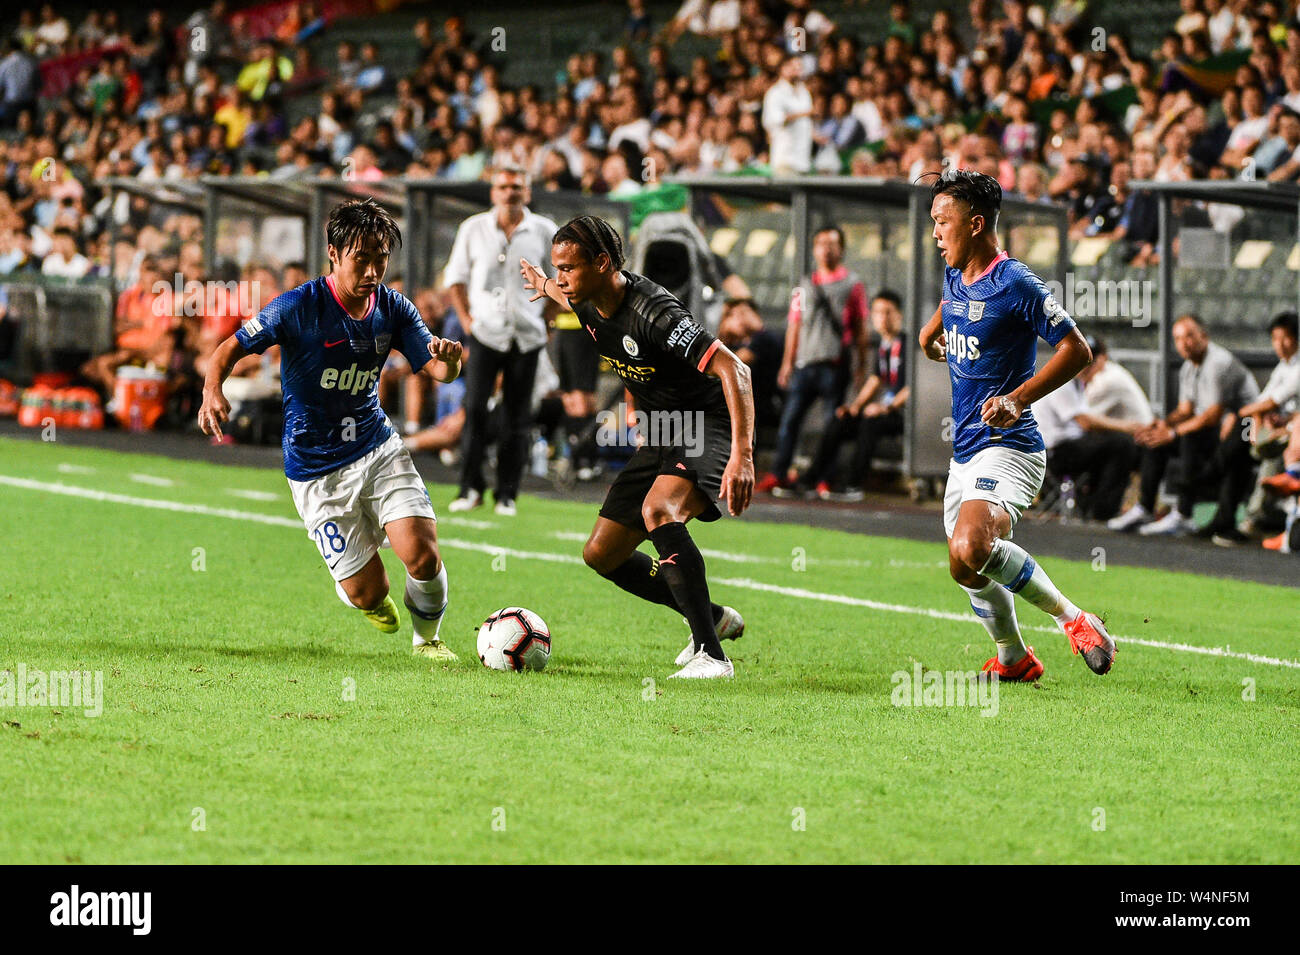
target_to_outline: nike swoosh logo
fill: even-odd
[[[349,340],[345,338],[334,342],[325,342],[323,346],[327,348],[334,347]]]
[[[661,565],[675,565],[675,558],[679,555],[675,553],[669,557],[665,558],[660,558],[659,563]]]

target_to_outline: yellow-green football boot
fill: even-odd
[[[396,604],[390,595],[386,595],[384,600],[378,608],[370,611],[363,611],[363,615],[371,624],[384,633],[394,633],[400,628],[400,615]]]

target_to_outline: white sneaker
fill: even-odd
[[[1128,531],[1149,521],[1152,515],[1140,504],[1135,504],[1123,513],[1107,521],[1106,525],[1108,529],[1115,531]]]
[[[724,605],[722,614],[715,628],[715,633],[719,639],[738,639],[743,635],[745,627],[744,619],[737,611]],[[678,654],[674,662],[678,667],[685,666],[697,654],[692,637],[682,652]],[[684,617],[683,623],[688,623]]]
[[[500,516],[506,516],[511,517],[516,516],[517,512],[514,499],[506,499],[504,500],[498,500],[495,504],[495,513]]]
[[[454,500],[448,506],[449,511],[455,513],[469,511],[482,505],[482,495],[478,491],[470,489],[465,495]]]
[[[718,660],[712,657],[704,650],[699,650],[682,669],[670,676],[670,678],[734,678],[734,667],[730,659]]]
[[[1175,509],[1170,511],[1165,517],[1151,523],[1146,524],[1139,528],[1139,533],[1145,536],[1181,536],[1193,533],[1198,529],[1194,520],[1189,517],[1185,517]]]

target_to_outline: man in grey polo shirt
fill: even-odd
[[[1128,530],[1139,526],[1143,535],[1177,535],[1196,533],[1226,547],[1239,542],[1242,537],[1235,527],[1235,511],[1250,489],[1253,468],[1248,444],[1235,412],[1258,396],[1258,385],[1246,367],[1226,349],[1212,342],[1199,318],[1187,313],[1176,321],[1172,329],[1175,348],[1184,359],[1179,375],[1178,406],[1166,417],[1137,432],[1135,438],[1142,449],[1140,501],[1135,506],[1108,523],[1113,530]],[[1163,519],[1152,521],[1158,490],[1169,462],[1176,454],[1180,460],[1180,476],[1176,484],[1177,506]],[[1191,515],[1200,491],[1218,488],[1216,513],[1208,526],[1198,531]]]
[[[445,282],[469,339],[466,363],[465,424],[462,439],[462,464],[458,497],[448,507],[454,513],[480,506],[486,486],[482,470],[487,440],[488,406],[499,373],[502,377],[501,403],[504,421],[498,445],[495,493],[495,512],[512,517],[526,457],[528,432],[531,422],[531,400],[540,352],[547,340],[547,327],[556,307],[545,298],[532,303],[516,277],[520,258],[539,263],[548,272],[552,237],[558,228],[553,221],[529,211],[530,183],[526,171],[516,166],[499,166],[491,174],[491,210],[468,218],[460,225],[445,272]]]

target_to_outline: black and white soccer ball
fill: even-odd
[[[549,659],[551,648],[551,637],[548,627],[539,615],[525,608],[509,607],[493,612],[478,630],[477,647],[480,661],[490,669],[510,671],[543,670]]]

